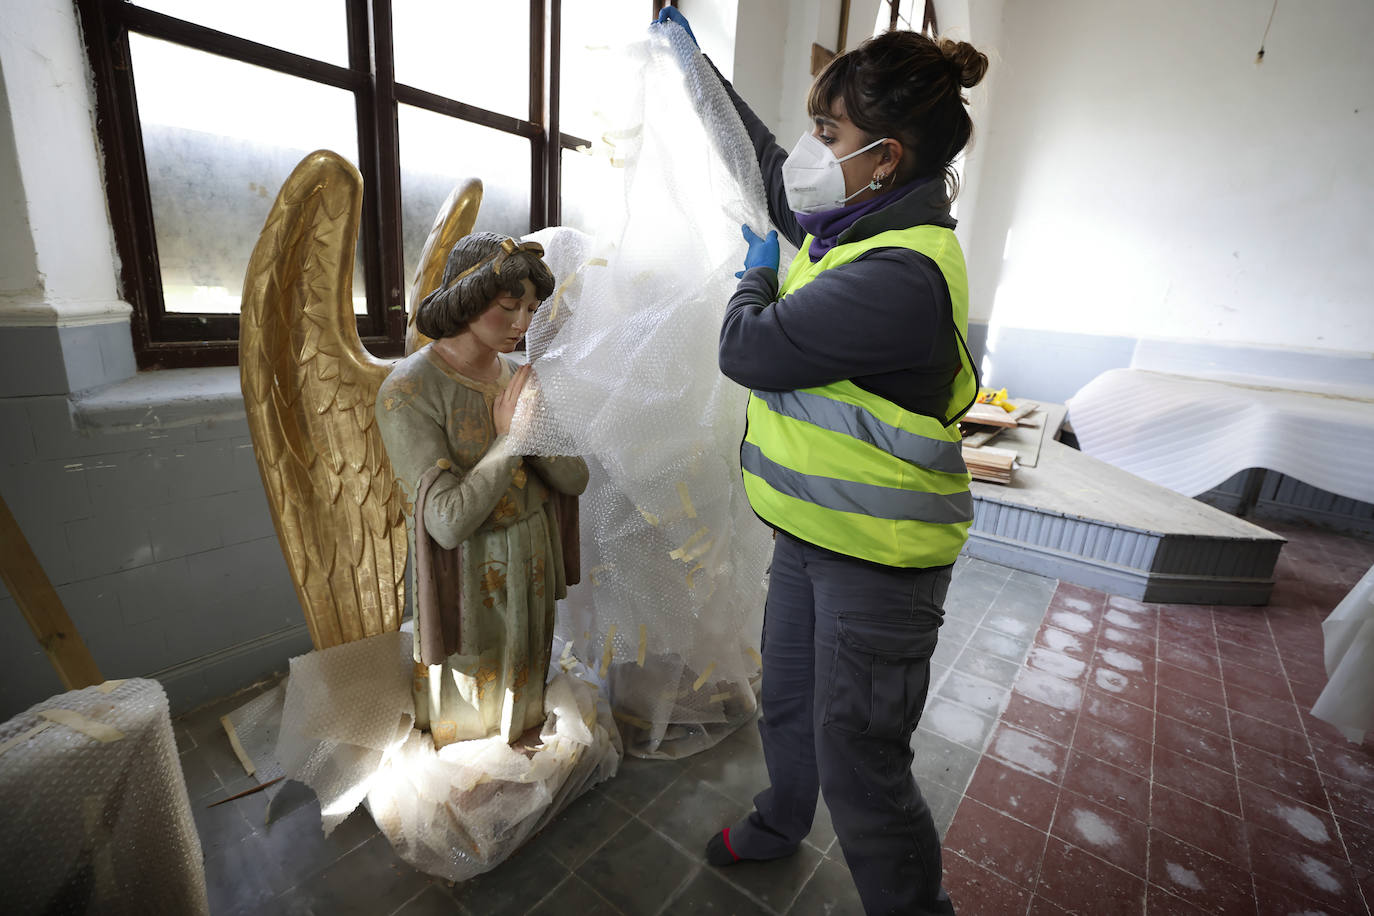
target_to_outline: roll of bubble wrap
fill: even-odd
[[[0,910],[8,914],[189,914],[209,913],[200,841],[194,824],[164,691],[156,681],[137,679],[104,684],[55,696],[0,725]]]

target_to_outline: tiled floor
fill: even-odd
[[[1147,605],[1061,583],[945,840],[946,883],[964,915],[1021,913],[1278,914],[1367,914],[1374,891],[1374,741],[1352,746],[1331,726],[1306,714],[1325,683],[1321,621],[1374,561],[1372,543],[1283,526],[1266,526],[1290,538],[1280,561],[1279,584],[1268,608]]]
[[[1024,914],[1359,913],[1374,888],[1374,750],[1347,744],[1332,728],[1305,715],[1323,682],[1320,621],[1374,559],[1373,543],[1297,529],[1282,529],[1289,538],[1274,602],[1264,609],[1143,605],[974,560],[957,564],[926,712],[916,737],[914,770],[946,837],[946,884],[962,916]],[[765,777],[756,729],[744,728],[711,751],[681,762],[626,761],[619,776],[577,801],[554,823],[496,871],[453,887],[403,864],[362,810],[325,840],[309,792],[291,785],[269,809],[261,794],[210,809],[206,804],[250,786],[218,725],[218,716],[246,700],[244,694],[191,714],[176,725],[204,851],[213,913],[450,914],[859,914],[861,910],[823,807],[807,844],[790,860],[718,870],[702,865],[701,850],[711,833],[743,814]]]

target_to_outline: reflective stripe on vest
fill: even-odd
[[[863,408],[804,390],[782,392],[758,391],[752,392],[774,411],[865,442],[906,461],[934,470],[960,474],[965,471],[961,444],[945,439],[936,439],[918,435],[881,421]]]
[[[824,270],[849,262],[876,248],[905,247],[928,256],[946,279],[958,338],[959,372],[955,377],[944,416],[952,422],[913,413],[846,380],[818,387],[782,392],[751,391],[746,438],[740,450],[745,489],[755,512],[769,524],[809,542],[840,553],[891,566],[924,567],[952,564],[966,539],[974,512],[956,419],[971,405],[978,379],[965,343],[967,320],[967,284],[962,254],[951,230],[924,226],[882,233],[867,240],[833,247],[818,262],[810,262],[808,237],[790,267],[779,298],[796,291]]]
[[[968,490],[947,494],[929,493],[832,478],[804,475],[771,461],[754,445],[746,441],[741,448],[741,467],[765,481],[779,492],[832,510],[894,520],[918,519],[935,524],[954,524],[971,521],[973,514],[972,498]]]

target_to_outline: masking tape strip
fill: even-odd
[[[708,552],[714,543],[714,539],[707,539],[689,550],[683,558],[685,562],[691,562],[697,560]]]
[[[703,672],[699,678],[694,682],[693,687],[694,691],[700,690],[703,685],[707,682],[716,667],[716,663],[712,662]]]
[[[694,575],[705,568],[703,564],[698,563],[686,573],[686,584],[689,590],[694,588]]]
[[[241,744],[235,728],[227,715],[221,717],[220,721],[229,739],[233,751],[249,777],[256,774],[256,768],[251,758]]]
[[[652,730],[652,723],[648,721],[617,709],[613,710],[613,717],[633,726],[646,730]]]
[[[653,526],[658,526],[660,522],[659,518],[657,516],[641,507],[637,507],[639,512],[646,522]]]
[[[614,145],[615,140],[628,139],[633,139],[642,135],[644,124],[640,123],[627,128],[620,129],[603,132],[601,138],[603,143],[610,145]]]
[[[647,627],[644,623],[639,626],[639,640],[637,658],[637,663],[639,667],[643,668],[645,663],[647,640]]]
[[[709,534],[709,530],[705,525],[697,529],[680,547],[669,553],[670,558],[688,561],[688,553],[699,540]]]
[[[759,651],[750,646],[746,646],[746,651],[755,664],[761,668],[763,664],[763,660]]]
[[[72,710],[58,708],[39,711],[39,715],[86,735],[103,743],[109,743],[123,739],[124,733],[104,723],[98,722]]]
[[[614,647],[613,641],[617,630],[616,625],[610,625],[608,630],[600,668],[600,677],[605,678],[613,657]]]
[[[48,721],[37,724],[26,731],[14,736],[0,744],[0,756],[2,756],[11,749],[16,746],[25,742],[45,730],[52,727],[55,723]]]
[[[96,688],[104,694],[108,694],[112,692],[125,682],[125,678],[105,681]]]
[[[557,288],[552,298],[549,319],[550,323],[556,321],[561,300],[572,282],[577,278],[581,276],[584,269],[593,266],[607,266],[608,262],[605,258],[593,257],[586,261],[572,272]]]
[[[734,695],[729,691],[713,694],[710,698],[710,703],[722,703],[730,699]]]
[[[691,499],[687,485],[684,480],[676,482],[676,488],[687,518],[697,518],[697,514]]]

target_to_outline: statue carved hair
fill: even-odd
[[[429,338],[440,339],[459,334],[501,295],[524,296],[523,280],[529,279],[540,302],[547,298],[554,289],[554,275],[542,259],[543,248],[535,242],[523,243],[501,234],[485,232],[468,235],[455,244],[448,257],[440,286],[424,298],[416,310],[415,324],[417,329]]]

